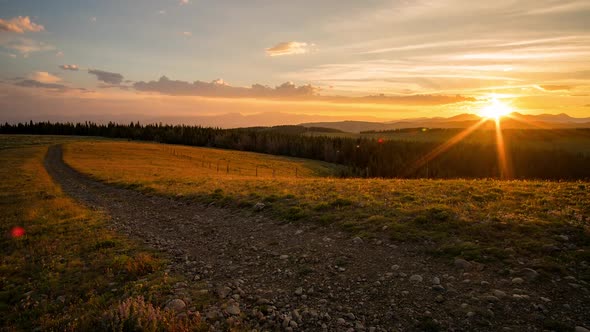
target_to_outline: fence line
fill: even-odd
[[[252,168],[242,167],[238,166],[234,167],[230,167],[231,161],[223,158],[217,160],[215,166],[216,166],[214,171],[212,169],[212,163],[211,159],[217,159],[215,158],[200,158],[178,152],[174,149],[167,149],[170,154],[178,158],[191,161],[195,166],[208,169],[217,174],[222,173],[228,174],[251,175],[255,177],[262,176],[262,171],[259,175],[259,169],[264,169],[269,171],[272,175],[272,177],[293,177],[297,178],[300,176],[298,167],[293,167],[293,169],[289,171],[283,171],[285,168],[279,169],[263,164],[259,164]],[[225,172],[223,172],[223,166],[225,166]]]

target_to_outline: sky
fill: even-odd
[[[384,121],[406,118],[451,116],[463,113],[477,113],[499,99],[515,111],[527,114],[568,114],[575,117],[590,117],[590,2],[586,0],[507,0],[485,1],[444,0],[432,1],[351,0],[293,1],[269,0],[148,0],[14,1],[0,0],[0,121],[58,120],[199,122],[206,117],[217,117],[223,121],[240,118],[250,125],[261,125],[333,120],[357,120]]]

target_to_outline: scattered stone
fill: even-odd
[[[507,294],[503,291],[495,289],[495,290],[492,291],[492,293],[495,297],[499,298],[503,298],[506,297]]]
[[[284,260],[286,260],[290,257],[287,255],[280,255],[279,259]]]
[[[420,275],[414,274],[416,275],[412,275],[409,279],[410,281],[417,282],[421,282],[423,281],[423,277]]]
[[[58,295],[57,300],[63,304],[63,302],[64,304],[66,300],[65,296],[61,295],[63,296],[59,296]],[[33,292],[28,292],[31,293]]]
[[[435,300],[437,303],[441,303],[445,301],[443,300],[445,300],[443,296],[439,294],[439,296],[438,294],[435,298]]]
[[[363,241],[360,237],[356,237],[351,240],[355,243],[359,244],[363,242]]]
[[[498,302],[500,301],[498,297],[490,295],[486,295],[488,296],[482,296],[481,299],[486,301],[489,302]]]
[[[472,265],[473,264],[464,259],[458,258],[456,260],[455,258],[454,264],[457,269],[467,270],[471,269]]]
[[[530,281],[536,280],[539,276],[539,273],[536,271],[530,268],[524,268],[521,272],[520,274],[525,278]]]
[[[303,230],[300,229],[296,231],[295,234],[295,235],[299,235],[303,233]]]
[[[206,318],[210,320],[216,320],[220,315],[218,311],[216,310],[209,310],[206,314]]]
[[[299,296],[303,294],[303,289],[302,287],[298,287],[295,291],[295,293],[294,291],[295,295]]]
[[[340,325],[346,325],[346,322],[344,318],[338,318],[337,320],[337,324]]]
[[[238,315],[242,312],[241,311],[238,305],[234,303],[228,305],[225,310],[228,314],[233,315]]]
[[[435,291],[441,292],[445,291],[445,288],[443,286],[439,285],[435,285],[430,288]]]
[[[254,205],[254,210],[257,211],[262,211],[265,207],[267,205],[263,204],[265,203],[259,202]]]
[[[527,295],[513,294],[513,298],[516,299],[527,299],[530,297]]]
[[[584,327],[580,326],[576,326],[574,332],[590,332],[590,330]]]
[[[524,281],[525,280],[519,277],[515,277],[517,278],[513,278],[511,282],[513,283],[511,284],[522,284]]]
[[[560,234],[562,235],[558,235],[557,238],[562,241],[569,241],[569,237],[566,235]]]
[[[435,285],[439,285],[440,283],[440,278],[436,277],[435,276],[432,280],[432,283]]]
[[[219,297],[223,299],[224,298],[228,297],[231,294],[232,290],[230,287],[225,286],[218,289],[218,293]]]
[[[471,312],[467,312],[466,316],[470,318],[474,316],[475,316],[475,312],[469,311]]]
[[[170,310],[178,312],[184,311],[186,307],[186,303],[183,300],[179,299],[173,299],[166,304],[165,309],[166,310]]]
[[[399,270],[400,266],[399,268],[399,265],[395,264],[397,265],[394,265],[390,268],[395,271],[398,270]]]

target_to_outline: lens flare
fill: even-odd
[[[16,226],[12,228],[11,232],[11,236],[14,238],[19,238],[24,236],[26,232],[25,233],[25,229],[19,226]]]

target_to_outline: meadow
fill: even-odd
[[[107,216],[81,206],[65,195],[46,172],[43,163],[48,145],[82,140],[72,137],[0,136],[0,230],[3,235],[0,239],[2,254],[0,258],[0,325],[3,331],[42,330],[76,331],[81,330],[118,330],[137,325],[147,331],[164,330],[182,331],[203,329],[199,315],[180,319],[171,313],[159,309],[171,293],[175,284],[184,280],[181,276],[166,273],[167,260],[155,251],[148,249],[109,228]],[[202,303],[196,302],[197,307],[209,301],[201,295]]]
[[[256,153],[149,143],[117,142],[72,142],[64,146],[64,160],[72,167],[101,181],[150,193],[156,193],[191,201],[239,210],[246,214],[258,213],[253,208],[258,202],[265,205],[263,213],[282,222],[306,223],[338,227],[364,239],[388,237],[393,240],[419,244],[430,254],[446,258],[459,256],[484,263],[501,263],[506,267],[516,265],[524,258],[534,267],[566,274],[568,268],[577,262],[590,259],[590,195],[587,182],[514,181],[461,179],[449,180],[417,179],[367,179],[330,177],[330,172],[337,172],[338,167],[315,161],[265,155]],[[253,167],[263,164],[270,167],[255,176]],[[219,160],[229,161],[229,173],[224,163],[219,171],[215,164]],[[590,281],[590,271],[585,269],[583,278]]]

